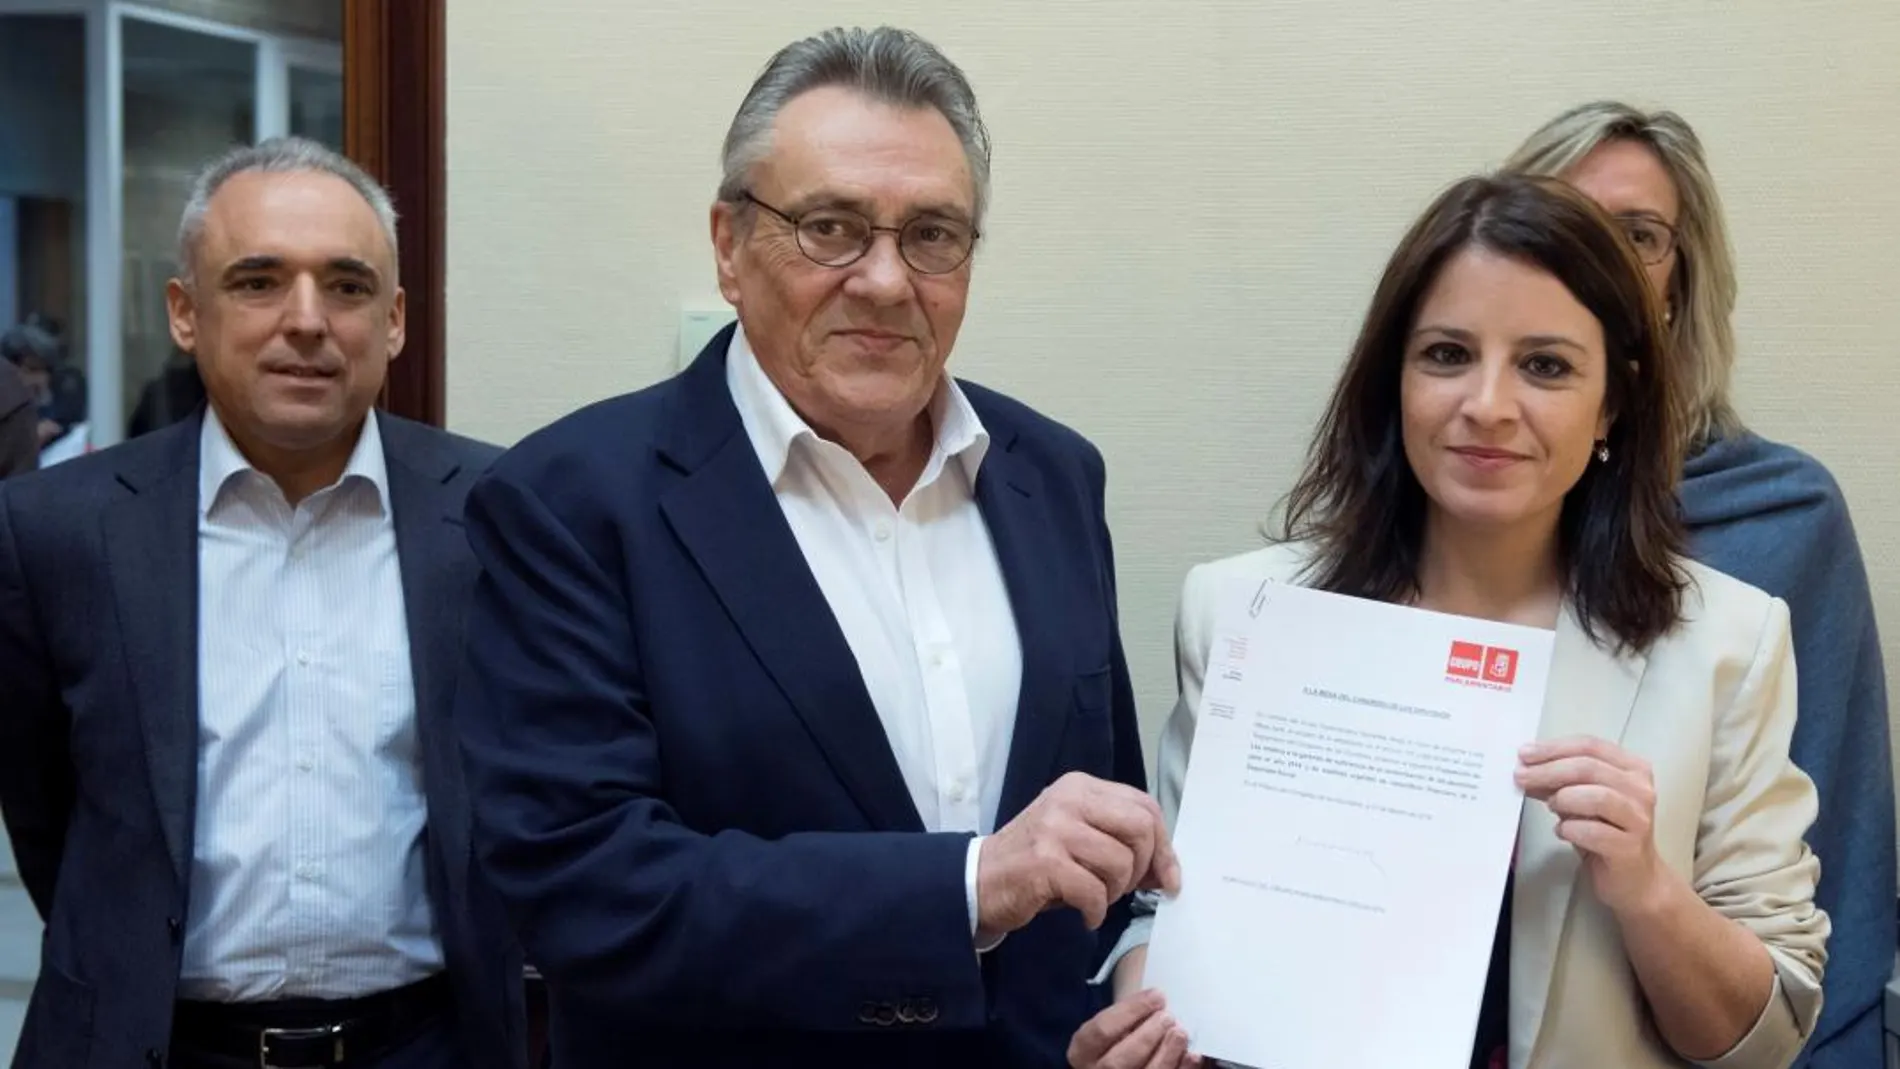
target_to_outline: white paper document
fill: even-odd
[[[1143,985],[1161,989],[1196,1053],[1257,1069],[1326,1069],[1401,1066],[1411,1069],[1466,1069],[1523,798],[1514,781],[1518,749],[1537,736],[1555,633],[1268,583],[1234,590],[1214,638],[1173,841],[1182,865],[1182,892],[1158,908]]]

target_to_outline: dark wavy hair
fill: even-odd
[[[1677,499],[1685,384],[1667,353],[1664,321],[1641,264],[1617,225],[1589,200],[1555,179],[1501,174],[1466,178],[1445,191],[1410,229],[1388,263],[1348,362],[1311,444],[1303,473],[1283,503],[1283,518],[1273,538],[1311,545],[1306,580],[1321,589],[1390,602],[1416,597],[1427,500],[1403,447],[1400,381],[1406,350],[1422,301],[1445,264],[1460,250],[1476,247],[1538,267],[1555,277],[1601,323],[1607,350],[1608,461],[1593,460],[1564,500],[1559,523],[1559,549],[1568,600],[1592,640],[1621,649],[1645,650],[1679,623],[1687,578],[1680,564],[1686,540]]]

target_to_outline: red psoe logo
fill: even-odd
[[[1517,651],[1489,646],[1485,651],[1483,678],[1488,682],[1507,687],[1514,683],[1518,658]]]
[[[1484,670],[1486,652],[1484,647],[1477,644],[1453,641],[1446,670],[1447,676],[1475,679],[1481,678]]]
[[[1509,689],[1514,683],[1518,665],[1518,651],[1497,647],[1486,647],[1481,644],[1453,641],[1448,659],[1446,677],[1457,680],[1467,680],[1498,689]]]

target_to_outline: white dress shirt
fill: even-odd
[[[818,436],[765,375],[741,330],[728,348],[727,382],[745,429],[806,560],[851,650],[926,830],[976,832],[966,857],[966,894],[973,932],[976,925],[976,878],[981,836],[994,830],[1019,697],[1023,660],[1013,610],[989,531],[975,501],[974,485],[990,439],[955,380],[945,375],[929,407],[935,433],[932,452],[916,484],[898,506],[848,450]]]
[[[376,417],[369,416],[341,480],[291,507],[276,484],[245,461],[214,413],[206,412],[202,434],[199,480],[199,753],[195,840],[180,997],[220,1001],[356,997],[413,982],[441,970],[443,960],[426,891],[422,840],[425,816],[408,637],[384,454]]]

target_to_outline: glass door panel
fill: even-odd
[[[164,294],[166,282],[176,273],[176,231],[193,175],[204,163],[234,145],[252,143],[256,124],[259,46],[252,41],[209,34],[126,15],[122,23],[123,176],[122,411],[116,415],[123,427],[147,386],[161,379],[168,362],[179,358],[170,339]]]

